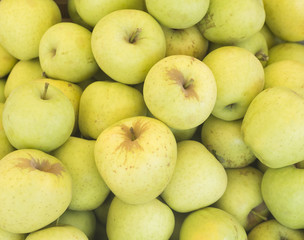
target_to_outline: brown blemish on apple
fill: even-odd
[[[50,163],[48,160],[44,159],[37,159],[33,157],[29,154],[30,158],[18,158],[19,162],[16,166],[22,169],[27,169],[31,171],[37,170],[53,174],[57,176],[62,175],[62,172],[66,171],[60,163]]]
[[[213,19],[214,14],[212,13],[207,12],[203,19],[204,21],[205,22],[199,24],[202,24],[203,28],[200,28],[203,34],[207,29],[209,29],[215,27],[216,27],[216,25]]]
[[[187,79],[186,79],[180,71],[176,69],[171,69],[167,71],[167,73],[170,79],[174,81],[176,84],[180,86],[186,98],[194,98],[197,100],[199,100],[199,98],[193,87],[193,85],[195,81],[193,78]]]

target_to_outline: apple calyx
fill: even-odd
[[[269,211],[264,201],[252,209],[251,210],[248,215],[247,218],[247,229],[250,229],[257,225],[259,223],[263,221],[267,221],[268,220],[267,216]]]
[[[134,43],[138,40],[138,37],[142,30],[141,28],[137,28],[135,32],[132,33],[129,39],[129,43],[133,44]]]
[[[226,104],[225,109],[232,110],[236,105],[236,103],[232,103],[227,105]]]
[[[46,82],[45,81],[44,90],[41,96],[41,99],[46,100],[47,100],[47,96],[46,96],[49,85],[49,84],[50,83]]]
[[[269,56],[266,54],[261,50],[259,51],[254,55],[259,59],[259,60],[265,62],[269,60]]]

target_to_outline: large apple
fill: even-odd
[[[6,231],[14,233],[28,233],[39,229],[49,224],[59,217],[68,207],[72,197],[72,180],[70,174],[62,163],[56,158],[39,150],[33,149],[22,149],[11,152],[1,159],[0,164],[0,219],[0,228]]]
[[[10,143],[17,149],[28,148],[33,148],[48,152],[57,148],[63,144],[70,136],[73,130],[75,119],[73,106],[71,102],[60,90],[53,86],[46,83],[33,81],[22,85],[17,88],[10,94],[5,103],[2,118],[4,131]]]
[[[98,170],[111,191],[120,199],[125,202],[131,204],[141,204],[150,201],[160,195],[169,182],[173,174],[176,162],[177,152],[177,145],[173,134],[167,126],[162,122],[153,118],[141,116],[134,117],[123,119],[103,130],[97,139],[95,146],[95,159]]]
[[[57,4],[52,0],[17,0],[13,1],[9,0],[2,0],[0,3],[0,43],[11,55],[18,59],[27,60],[38,57],[39,45],[42,36],[48,28],[62,20],[60,10]]]
[[[150,15],[146,12],[134,9],[121,9],[108,14],[99,21],[94,28],[92,34],[92,50],[96,60],[101,69],[114,80],[128,84],[136,84],[144,81],[145,77],[149,70],[156,62],[165,57],[166,49],[166,40],[162,29],[159,23]]]
[[[215,103],[217,92],[216,84],[213,73],[207,65],[199,60],[193,57],[185,55],[173,55],[164,58],[155,64],[148,73],[144,82],[143,93],[144,99],[147,106],[152,115],[159,119],[168,125],[169,127],[179,129],[189,129],[198,126],[206,120],[211,113]]]
[[[3,48],[1,44],[0,45],[0,63],[1,61],[0,68],[0,78],[2,78],[9,74],[12,69],[17,62],[18,60],[9,53]]]

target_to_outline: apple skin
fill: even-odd
[[[4,93],[5,86],[6,82],[6,79],[0,79],[0,103],[4,103],[6,99]]]
[[[75,0],[68,0],[67,2],[67,6],[68,14],[72,21],[73,22],[86,28],[92,31],[93,27],[92,27],[83,20],[78,13],[76,7]]]
[[[109,209],[106,228],[108,237],[112,240],[131,239],[138,239],[161,240],[168,240],[173,232],[174,226],[175,221],[173,212],[168,206],[157,199],[154,199],[146,203],[133,205],[134,204],[128,204],[122,201],[115,196],[112,201]]]
[[[70,174],[62,163],[56,158],[39,150],[33,149],[22,149],[11,152],[1,159],[0,164],[0,192],[1,190],[0,201],[1,205],[0,212],[0,228],[6,231],[14,233],[28,233],[39,229],[49,224],[59,217],[68,207],[71,201],[72,195],[72,180]]]
[[[75,118],[73,106],[69,99],[58,89],[51,85],[48,86],[45,100],[42,96],[45,89],[45,84],[42,82],[29,82],[18,87],[10,94],[5,103],[2,118],[2,122],[5,133],[10,143],[17,149],[28,148],[38,149],[47,152],[49,152],[61,146],[69,137],[72,133],[75,121]]]
[[[26,234],[21,234],[8,232],[1,229],[0,230],[0,239],[3,240],[25,240],[26,236]]]
[[[213,73],[208,66],[198,59],[185,55],[172,55],[164,58],[155,64],[148,73],[144,82],[143,93],[144,99],[147,106],[152,115],[159,119],[168,125],[169,127],[177,129],[190,129],[198,126],[206,120],[211,113],[215,103],[217,92],[216,84]]]
[[[0,23],[1,27],[0,32],[0,43],[11,55],[20,60],[27,60],[38,57],[39,53],[39,44],[42,36],[48,28],[57,23],[62,22],[61,13],[59,8],[55,1],[51,0],[42,1],[38,0],[20,0],[14,1],[6,0],[2,0],[0,4]]]
[[[177,154],[177,146],[175,138],[170,129],[162,122],[153,118],[141,116],[134,117],[123,119],[103,130],[96,141],[95,148],[95,159],[97,167],[103,179],[110,189],[118,198],[127,203],[132,204],[142,204],[152,200],[161,194],[169,182],[173,174],[176,162]]]
[[[74,83],[77,83],[93,77],[97,72],[99,68],[94,58],[91,47],[91,32],[86,28],[74,23],[68,22],[61,22],[50,27],[42,36],[39,46],[39,56],[41,67],[48,78],[60,79]]]
[[[243,120],[241,128],[242,133],[245,144],[250,148],[253,153],[262,163],[271,168],[279,168],[293,164],[303,160],[304,154],[303,141],[304,143],[304,127],[303,123],[304,119],[304,98],[289,88],[277,86],[276,87],[268,88],[264,90],[255,97],[248,108]]]
[[[291,60],[298,61],[304,64],[304,48],[303,44],[299,43],[285,42],[277,44],[276,45],[269,49],[269,59],[267,63],[269,65],[278,61],[285,60]]]
[[[166,51],[166,40],[162,29],[159,23],[150,15],[144,11],[133,9],[122,9],[110,13],[101,19],[94,28],[92,34],[92,50],[97,63],[102,70],[113,79],[119,82],[127,84],[137,84],[143,82],[147,73],[152,66],[161,59],[165,57]]]
[[[8,75],[16,63],[19,60],[14,57],[3,48],[1,44],[0,45],[0,63],[1,61],[0,70],[0,78],[2,78]]]

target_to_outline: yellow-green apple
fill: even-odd
[[[231,121],[227,121],[214,117],[212,114],[203,124],[201,130],[201,140],[204,145],[217,159],[225,168],[239,168],[247,166],[255,161],[256,157],[245,143],[244,143],[241,131],[242,119]]]
[[[228,180],[227,188],[225,192],[222,196],[213,206],[221,209],[229,213],[234,216],[245,229],[247,231],[251,230],[255,226],[261,222],[266,220],[269,214],[269,211],[264,203],[261,191],[261,185],[263,174],[262,172],[255,168],[250,166],[246,166],[248,167],[233,169],[226,169]]]
[[[207,65],[201,61],[193,57],[185,55],[173,55],[164,58],[155,64],[148,73],[144,81],[143,94],[145,102],[150,112],[158,119],[162,121],[172,128],[179,129],[187,129],[197,127],[206,120],[212,111],[216,100],[217,90],[216,84],[213,73]]]
[[[210,152],[200,142],[192,140],[186,140],[177,143],[177,157],[176,166],[171,180],[162,193],[161,196],[170,208],[178,212],[190,212],[205,207],[209,206],[217,201],[224,194],[227,184],[227,176],[224,168]]]
[[[301,230],[297,230],[291,229],[281,224],[274,219],[272,219],[261,223],[252,229],[248,234],[248,240],[278,240],[276,239],[285,240],[303,240],[304,238],[304,232],[301,228]]]
[[[181,227],[180,234],[180,240],[195,240],[199,239],[226,240],[247,240],[247,235],[245,230],[235,217],[225,211],[217,208],[211,207],[207,207],[195,211],[190,213],[186,218],[183,223]]]
[[[5,79],[0,79],[0,103],[4,103],[6,99],[6,98],[4,94],[5,85],[7,80]]]
[[[302,161],[304,158],[304,149],[303,145],[304,141],[304,127],[303,123],[304,119],[304,98],[289,88],[276,86],[278,87],[267,88],[257,95],[251,103],[244,117],[241,128],[242,133],[245,144],[249,146],[254,155],[264,164],[268,167],[273,168],[279,168]]]
[[[255,96],[263,90],[264,84],[264,70],[262,65],[258,59],[249,51],[243,48],[234,46],[224,46],[210,52],[203,60],[203,61],[211,70],[215,78],[217,89],[217,96],[214,108],[213,107],[212,114],[216,117],[228,121],[240,119],[243,117],[249,105]]]
[[[132,205],[134,204],[129,204],[122,201],[119,198],[115,197],[111,203],[108,214],[106,229],[108,237],[112,240],[131,239],[138,239],[161,240],[168,240],[173,233],[174,225],[174,215],[172,211],[168,206],[157,199],[153,199],[147,203]]]
[[[73,192],[71,202],[68,209],[81,211],[88,210],[92,210],[96,208],[104,202],[110,191],[100,175],[97,169],[95,162],[94,154],[95,140],[89,140],[81,138],[75,137],[70,137],[64,144],[51,153],[52,155],[61,160],[66,167],[70,173],[72,178],[73,184],[72,188]]]
[[[198,59],[202,60],[206,54],[208,49],[208,45],[209,43],[203,36],[196,25],[183,29],[177,29],[169,28],[163,25],[162,24],[162,28],[164,32],[166,40],[166,56],[177,55],[185,55],[192,56]]]
[[[176,1],[168,0],[147,0],[145,1],[148,13],[152,15],[155,19],[163,25],[170,28],[179,29],[183,29],[191,27],[197,24],[205,15],[208,9],[210,0],[194,0],[186,1],[180,0]]]
[[[0,160],[9,153],[15,150],[15,149],[11,144],[7,138],[7,137],[4,131],[2,123],[2,115],[4,107],[4,103],[0,103]]]
[[[272,63],[264,68],[265,78],[265,82],[264,89],[276,86],[283,86],[291,89],[296,92],[303,97],[304,97],[304,61],[302,62],[297,61],[293,60],[280,60],[280,61]]]
[[[266,13],[266,23],[270,30],[277,36],[282,39],[286,41],[293,42],[300,41],[304,40],[304,32],[302,31],[302,27],[304,23],[304,17],[303,13],[304,9],[304,2],[300,0],[289,1],[287,0],[281,0],[279,5],[276,0],[263,0],[264,4],[264,8]]]
[[[3,240],[25,240],[26,236],[26,234],[21,234],[8,232],[1,229],[0,230],[0,239]]]
[[[57,79],[68,81],[73,83],[77,83],[93,77],[99,69],[92,52],[91,45],[91,32],[84,27],[72,22],[61,22],[50,27],[44,34],[41,39],[39,46],[39,58],[41,66],[47,77]]]
[[[77,228],[73,226],[67,225],[63,226],[57,226],[45,228],[39,230],[34,232],[32,232],[27,236],[25,240],[42,240],[40,239],[47,240],[57,240],[61,239],[68,240],[88,240],[88,239],[84,232]]]
[[[269,167],[264,174],[262,181],[261,189],[263,198],[269,210],[275,219],[281,224],[289,228],[296,229],[304,229],[304,204],[302,200],[304,193],[304,188],[302,183],[304,179],[303,169],[298,168],[294,165],[288,165],[288,166],[275,169]]]
[[[238,42],[243,40],[251,36],[261,30],[264,24],[265,20],[265,13],[262,0],[232,0],[228,1],[214,0],[210,0],[209,8],[206,14],[202,20],[197,24],[204,37],[208,40],[212,42],[223,44],[230,44]]]
[[[0,3],[0,43],[11,55],[20,60],[27,60],[38,57],[39,47],[39,43],[42,36],[48,28],[62,20],[60,10],[57,4],[52,0],[46,0],[42,1],[38,0],[17,0],[13,1],[9,0],[2,0]]]
[[[76,8],[75,0],[68,0],[67,3],[67,9],[69,17],[70,17],[71,21],[84,27],[90,30],[90,32],[93,28],[93,27],[86,23],[79,15]]]
[[[33,149],[16,150],[6,155],[0,162],[0,202],[1,206],[0,211],[0,228],[6,231],[14,233],[27,233],[35,231],[49,224],[55,220],[67,209],[72,197],[72,180],[70,175],[65,166],[56,158],[39,150]]]
[[[110,189],[118,198],[127,203],[132,204],[142,204],[152,200],[161,194],[169,182],[173,174],[175,167],[177,155],[177,145],[173,134],[169,128],[162,122],[154,118],[142,116],[136,116],[118,121],[101,132],[97,139],[95,146],[95,159],[97,167],[102,177]]]
[[[112,201],[115,196],[111,191],[105,200],[101,205],[94,209],[94,212],[97,219],[101,224],[106,225],[108,212],[110,205]]]
[[[79,112],[79,128],[82,135],[86,138],[96,139],[103,130],[109,126],[122,119],[135,116],[146,115],[147,109],[142,94],[136,89],[123,83],[106,81],[95,81],[88,86],[84,91],[80,99]]]
[[[279,39],[278,37],[273,34],[269,28],[265,22],[261,30],[259,31],[262,33],[266,40],[268,48],[269,49],[273,47],[278,44],[279,44],[284,40]]]
[[[178,129],[170,128],[175,137],[177,142],[185,140],[191,140],[194,135],[198,128],[199,127],[192,127],[194,128],[184,129]]]
[[[288,42],[284,42],[276,45],[269,49],[269,56],[268,65],[269,65],[275,62],[283,60],[291,60],[298,61],[304,63],[304,48],[303,44],[297,43]]]
[[[0,44],[0,78],[2,78],[8,75],[16,63],[19,60],[14,57]]]
[[[74,0],[76,9],[79,15],[86,23],[92,27],[95,27],[99,20],[110,13],[117,10],[124,9],[132,9],[145,10],[145,1],[143,0],[127,0],[129,1],[121,0],[116,0],[112,1],[108,0]]]
[[[24,83],[26,83],[43,77],[43,71],[40,65],[40,62],[38,58],[34,58],[36,59],[26,60],[21,60],[16,63],[7,78],[4,90],[4,94],[6,98],[7,98],[12,91],[14,89]]]
[[[100,68],[113,79],[119,82],[127,84],[136,84],[144,81],[147,73],[152,66],[161,59],[165,57],[166,51],[166,40],[162,29],[159,23],[150,15],[144,11],[133,9],[122,9],[110,13],[98,21],[92,32],[92,50],[95,58]]]
[[[70,100],[57,88],[46,83],[33,81],[24,84],[15,89],[6,100],[3,111],[2,122],[5,133],[10,143],[17,149],[28,148],[38,149],[47,152],[51,151],[62,145],[70,136],[73,130],[75,119],[73,106]]]

